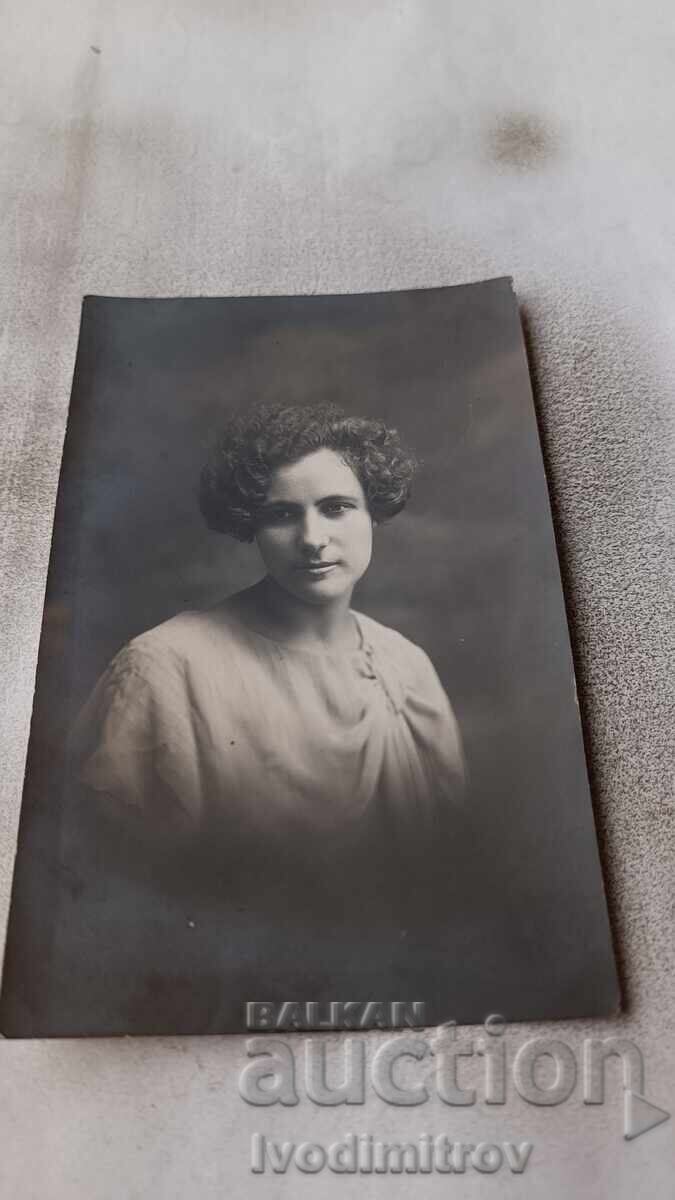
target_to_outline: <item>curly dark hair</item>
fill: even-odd
[[[350,466],[361,483],[371,516],[378,523],[391,518],[403,509],[410,495],[412,479],[418,464],[413,454],[402,446],[397,431],[388,427],[381,420],[351,416],[334,404],[260,406],[250,413],[233,415],[224,429],[201,475],[199,494],[200,509],[209,528],[230,535],[243,542],[252,542],[255,536],[257,512],[265,500],[271,476],[276,468],[296,462],[308,454],[323,448],[332,449]]]

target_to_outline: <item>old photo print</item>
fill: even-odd
[[[509,1021],[606,1015],[618,1009],[619,995],[590,795],[563,594],[518,305],[509,278],[462,286],[379,294],[172,300],[85,298],[60,479],[4,969],[0,1029],[9,1037],[242,1032],[251,1004],[295,1004],[320,1029],[333,1003],[378,1004],[371,1013],[420,1012],[427,1024],[482,1021],[496,1011]]]

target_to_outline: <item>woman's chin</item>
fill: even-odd
[[[341,600],[349,600],[353,589],[353,583],[350,579],[348,583],[343,579],[328,576],[321,578],[295,578],[285,585],[285,590],[303,601],[318,604],[339,602]]]
[[[338,589],[321,586],[319,587],[306,587],[302,589],[296,589],[294,594],[305,603],[310,603],[318,605],[339,603],[341,601],[349,602],[352,589]]]

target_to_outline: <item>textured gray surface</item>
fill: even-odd
[[[102,5],[76,0],[54,6],[28,0],[4,15],[1,77],[3,238],[0,284],[2,371],[0,718],[3,749],[0,882],[3,922],[7,910],[52,515],[82,294],[159,295],[371,290],[447,284],[511,273],[524,306],[575,645],[602,848],[629,1011],[620,1020],[595,1024],[592,1032],[622,1030],[638,1042],[646,1059],[646,1094],[666,1109],[675,1105],[672,878],[672,687],[667,674],[672,634],[672,507],[675,254],[672,229],[674,17],[669,3],[568,4],[430,0],[393,4],[147,2]],[[672,1121],[628,1144],[622,1140],[618,1075],[603,1107],[583,1108],[578,1090],[561,1108],[447,1109],[435,1101],[412,1114],[371,1101],[347,1122],[339,1109],[256,1110],[245,1107],[235,1089],[244,1041],[235,1039],[6,1043],[2,1045],[2,1198],[292,1196],[303,1186],[321,1195],[440,1193],[454,1182],[473,1195],[663,1198],[670,1195],[675,1156]],[[471,1140],[529,1136],[536,1149],[525,1176],[370,1180],[249,1176],[246,1161],[251,1130],[330,1141],[352,1128],[403,1138],[414,1128]],[[578,1021],[555,1031],[577,1048],[587,1028]],[[515,1048],[532,1027],[509,1034]]]

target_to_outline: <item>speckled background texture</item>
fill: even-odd
[[[619,1020],[509,1029],[510,1052],[535,1033],[553,1031],[578,1052],[585,1034],[625,1033],[643,1049],[648,1099],[675,1108],[672,768],[672,522],[675,251],[673,245],[675,19],[669,2],[580,3],[420,0],[398,3],[123,0],[113,5],[71,0],[55,6],[28,0],[3,15],[0,127],[2,176],[0,553],[1,907],[6,921],[53,510],[82,295],[221,295],[353,291],[435,286],[512,274],[523,308],[568,603],[600,840],[627,1009]],[[507,1107],[450,1109],[435,1099],[413,1113],[372,1099],[354,1115],[301,1102],[297,1109],[251,1109],[237,1093],[244,1038],[2,1042],[0,1194],[17,1200],[252,1197],[444,1195],[666,1199],[672,1192],[675,1146],[672,1120],[631,1143],[623,1141],[619,1063],[609,1069],[606,1104],[584,1107],[580,1086],[560,1108],[533,1108],[511,1093]],[[402,1141],[425,1130],[472,1142],[529,1138],[536,1145],[524,1176],[408,1177],[250,1176],[250,1133],[331,1142],[351,1128]]]

